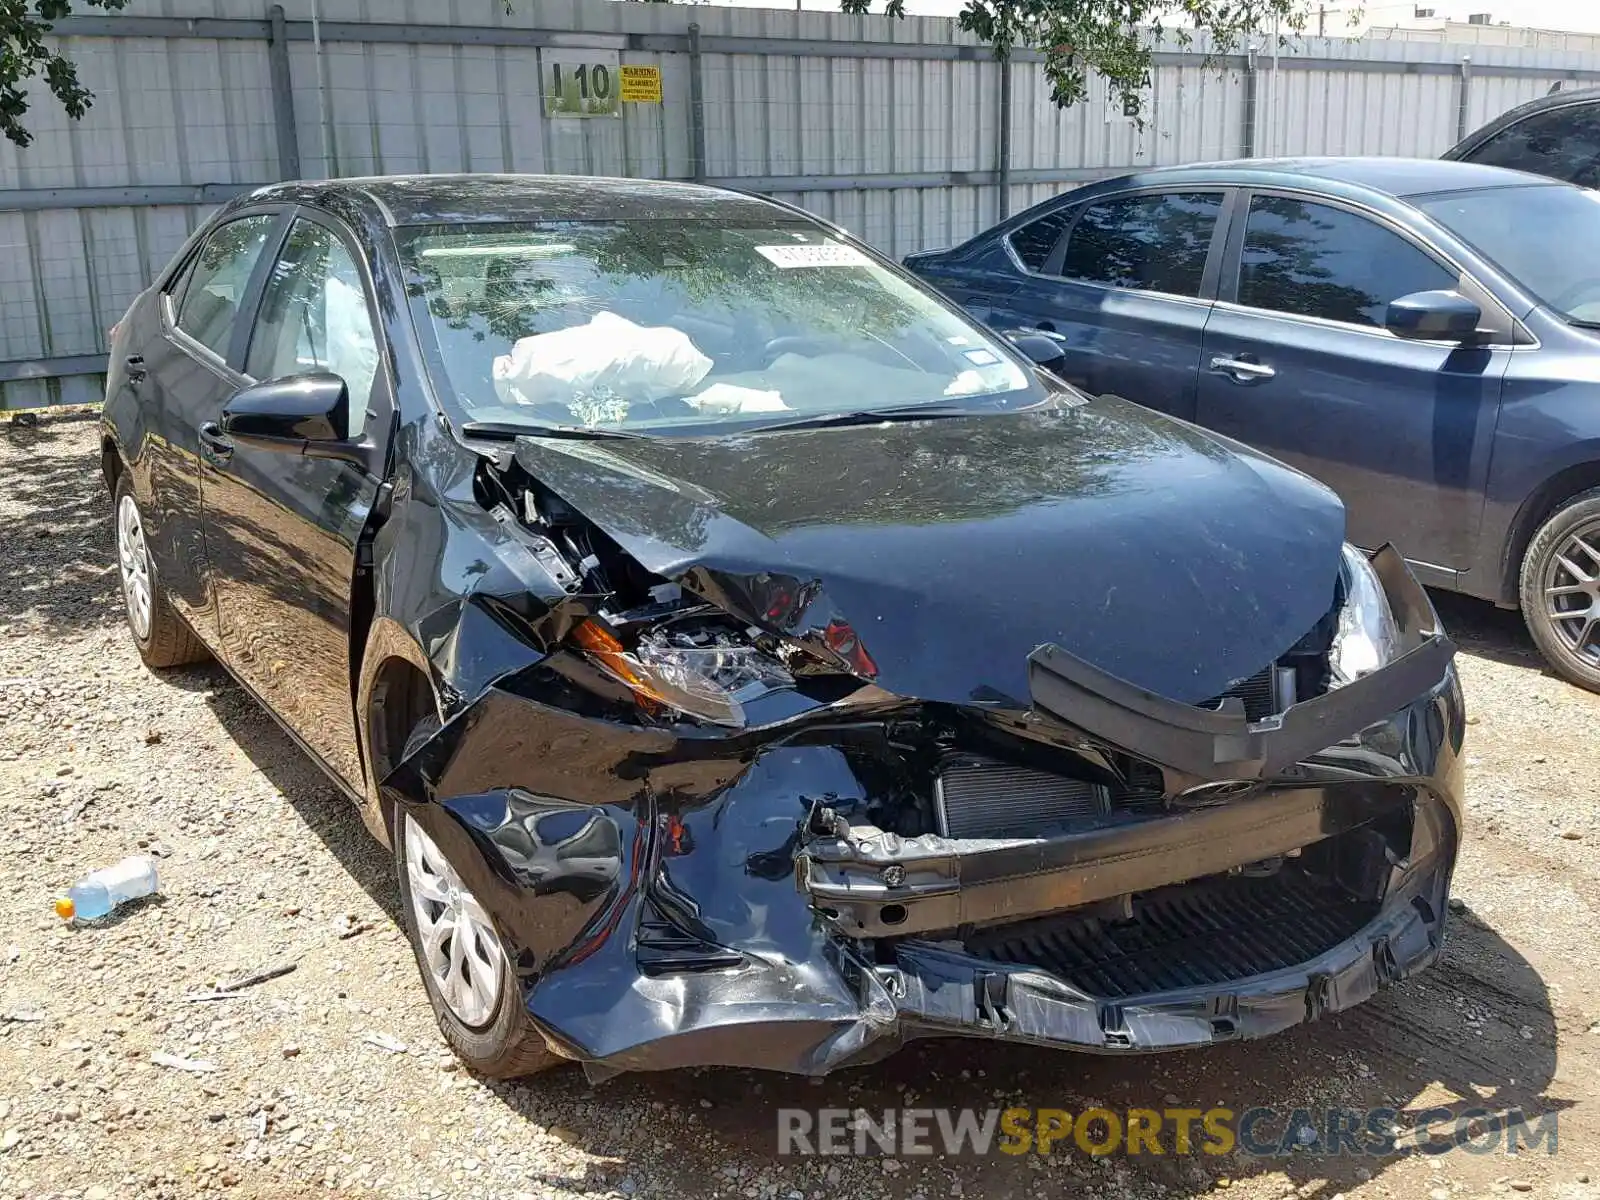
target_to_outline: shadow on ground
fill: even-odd
[[[1446,631],[1463,652],[1511,665],[1533,668],[1554,677],[1533,642],[1519,611],[1498,607],[1488,602],[1458,594],[1430,591],[1430,595]]]
[[[372,838],[351,799],[326,775],[245,690],[217,668],[195,673],[210,677],[213,671],[224,680],[208,689],[207,702],[223,728],[269,782],[283,794],[305,825],[328,849],[370,897],[398,925],[402,925],[392,855]]]
[[[0,428],[0,444],[8,457],[2,496],[6,514],[0,525],[0,612],[4,619],[34,617],[48,630],[67,631],[104,626],[123,617],[114,553],[111,502],[99,477],[99,461],[80,452],[85,436],[81,425],[75,422],[28,427],[8,424]],[[21,469],[16,459],[27,458],[27,469]]]

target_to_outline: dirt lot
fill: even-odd
[[[1600,1197],[1600,806],[1600,701],[1542,673],[1515,616],[1441,597],[1440,609],[1460,640],[1471,713],[1469,819],[1447,954],[1439,967],[1355,1011],[1262,1043],[1139,1059],[1082,1056],[968,1042],[924,1042],[877,1066],[814,1081],[725,1070],[620,1078],[593,1088],[571,1067],[518,1086],[487,1085],[458,1070],[437,1035],[397,920],[391,863],[329,784],[225,674],[212,666],[155,676],[143,669],[124,630],[91,421],[0,432],[0,1197],[245,1196],[718,1196],[781,1200],[851,1197],[1268,1197]],[[778,1157],[775,1109],[797,1107],[1168,1106],[1388,1106],[1414,1114],[1438,1103],[1559,1114],[1559,1151],[1360,1159],[1174,1156],[1092,1161],[1080,1154],[828,1160]],[[160,856],[164,895],[98,928],[68,929],[51,913],[50,899],[79,874],[142,848]],[[185,1000],[225,979],[291,961],[294,972],[216,1002]],[[213,1063],[204,1074],[155,1065],[153,1053]]]

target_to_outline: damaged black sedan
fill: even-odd
[[[1258,1037],[1357,1003],[1438,957],[1461,828],[1462,702],[1448,639],[1399,556],[1345,545],[1343,508],[1320,484],[1239,445],[1112,398],[1089,400],[836,228],[775,202],[689,185],[584,179],[429,177],[277,185],[232,202],[203,227],[115,329],[102,444],[130,628],[151,667],[216,656],[358,804],[371,831],[394,850],[407,928],[444,1035],[474,1069],[504,1077],[575,1059],[592,1074],[716,1063],[820,1074],[928,1035],[967,1035],[1117,1053]]]

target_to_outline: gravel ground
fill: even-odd
[[[884,1063],[815,1081],[724,1069],[619,1078],[593,1088],[571,1067],[516,1086],[483,1083],[458,1068],[438,1037],[400,930],[389,854],[370,840],[349,806],[224,672],[212,666],[154,675],[141,667],[122,623],[93,423],[81,420],[0,432],[0,1197],[356,1196],[559,1197],[713,1196],[811,1200],[833,1195],[929,1200],[947,1196],[1244,1197],[1600,1197],[1600,1001],[1593,984],[1600,954],[1597,698],[1543,674],[1515,616],[1443,596],[1439,607],[1460,640],[1471,719],[1469,817],[1448,950],[1439,967],[1360,1008],[1266,1042],[1130,1060],[955,1041],[920,1043]],[[1559,1152],[1378,1159],[1164,1157],[1092,1161],[1081,1155],[796,1160],[776,1155],[776,1107],[994,1106],[1172,1105],[1391,1105],[1410,1112],[1460,1101],[1560,1114]],[[52,914],[49,901],[82,872],[141,849],[160,857],[163,894],[94,928],[70,929]],[[292,962],[294,971],[214,1002],[185,999],[241,975]],[[203,1072],[159,1065],[157,1055],[210,1065]]]

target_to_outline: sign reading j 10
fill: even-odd
[[[603,50],[547,51],[542,54],[544,111],[547,117],[621,117],[621,76],[617,52]]]

